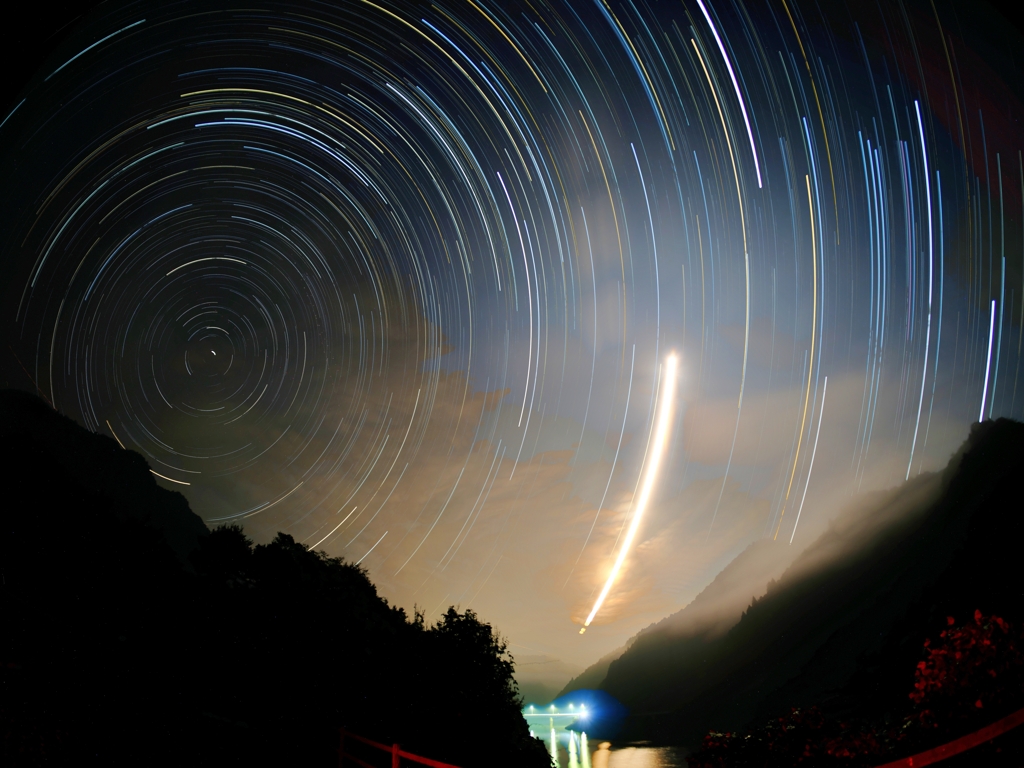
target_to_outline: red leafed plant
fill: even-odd
[[[1024,702],[1024,638],[1005,619],[975,611],[973,620],[957,628],[954,617],[947,617],[947,626],[935,641],[924,641],[925,658],[916,666],[913,690],[909,695],[913,710],[890,724],[840,720],[823,714],[818,708],[796,709],[770,723],[746,733],[707,733],[699,750],[688,758],[690,768],[721,768],[796,765],[805,766],[873,766],[899,753],[935,746],[936,728],[945,732],[979,727],[1009,708],[1019,708]]]
[[[1008,695],[1017,692],[1016,679],[1024,665],[1021,637],[1008,622],[997,616],[985,616],[977,609],[972,621],[956,628],[954,617],[947,617],[947,628],[940,633],[938,642],[924,641],[926,658],[918,663],[915,673],[914,690],[908,695],[918,710],[909,717],[924,726],[939,727],[950,720],[976,719],[979,710],[1003,704]]]

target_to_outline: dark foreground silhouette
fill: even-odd
[[[708,732],[699,750],[688,758],[689,768],[767,768],[786,766],[870,768],[913,756],[913,765],[927,765],[941,756],[944,768],[964,767],[975,765],[1017,767],[1024,752],[1024,694],[1024,632],[998,616],[984,616],[979,609],[967,623],[957,627],[955,617],[946,617],[947,627],[923,643],[922,658],[914,670],[912,689],[902,702],[892,701],[887,712],[867,709],[843,712],[829,706],[796,708],[757,727],[739,732]]]
[[[7,765],[200,766],[337,765],[338,727],[454,765],[548,766],[544,744],[528,736],[504,641],[472,612],[450,609],[435,625],[387,604],[360,567],[310,550],[281,533],[270,544],[253,545],[236,526],[209,532],[180,495],[157,487],[142,457],[121,449],[114,440],[87,432],[28,394],[0,391],[0,616],[0,763]]]
[[[1016,629],[1015,647],[1023,647],[1019,634],[1024,622],[1024,424],[1002,420],[975,425],[968,440],[942,473],[918,477],[839,516],[827,532],[800,554],[778,581],[771,584],[730,627],[705,628],[668,623],[641,634],[617,660],[611,662],[600,687],[623,702],[631,711],[619,730],[620,739],[645,739],[698,749],[709,732],[757,738],[783,723],[787,734],[796,717],[805,736],[814,717],[822,717],[822,729],[857,722],[880,733],[915,713],[911,699],[918,664],[930,659],[923,642],[939,643],[941,631],[972,626],[976,610],[986,619],[995,615]],[[974,707],[977,697],[966,688],[934,711],[948,712],[966,702],[967,718],[943,716],[933,723],[930,746],[949,740],[1024,706],[1024,687],[1017,685],[1015,694]],[[913,753],[908,741],[893,758]],[[875,765],[866,759],[846,764]],[[602,734],[600,723],[587,731]],[[732,761],[723,765],[763,764]]]

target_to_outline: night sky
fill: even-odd
[[[35,391],[64,413],[145,456],[163,486],[182,492],[209,526],[237,522],[258,542],[284,531],[312,547],[361,563],[387,599],[434,619],[450,604],[473,609],[507,635],[516,654],[544,653],[585,665],[686,603],[746,545],[763,537],[804,547],[858,495],[943,466],[978,418],[1024,417],[1021,368],[1024,277],[1021,37],[988,8],[975,2],[815,3],[792,0],[356,2],[116,2],[96,8],[64,36],[0,123],[3,385]],[[617,557],[624,550],[622,569],[586,635],[578,635]],[[646,510],[637,505],[647,470],[661,458]],[[661,457],[655,429],[662,407],[672,406]],[[666,385],[671,354],[678,355],[678,382]]]

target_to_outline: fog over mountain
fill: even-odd
[[[690,606],[645,630],[614,660],[598,662],[565,689],[588,687],[608,668],[598,686],[618,699],[631,710],[619,738],[642,738],[695,746],[710,728],[733,731],[794,706],[828,703],[849,708],[883,708],[905,698],[923,639],[944,626],[946,615],[967,619],[975,609],[1016,619],[1024,613],[1024,578],[1016,565],[1024,540],[1024,522],[1019,514],[1024,483],[1024,425],[1007,420],[978,424],[942,472],[922,475],[891,490],[867,495],[836,518],[823,534],[800,553],[779,577],[753,589],[755,573],[767,574],[784,561],[771,542],[756,543],[738,557]]]

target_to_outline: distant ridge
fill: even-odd
[[[33,394],[16,390],[0,390],[0,443],[5,451],[15,451],[20,458],[30,456],[47,470],[39,473],[47,486],[68,485],[103,498],[106,506],[120,520],[133,520],[157,531],[185,568],[190,570],[189,555],[197,548],[199,540],[210,533],[203,520],[190,509],[187,500],[179,493],[162,488],[156,482],[145,459],[139,453],[123,449],[114,439],[87,431]],[[43,494],[57,489],[38,487],[34,493]]]
[[[617,660],[611,662],[601,687],[631,710],[619,737],[695,747],[707,730],[735,731],[795,706],[825,703],[839,711],[882,711],[898,697],[905,699],[924,637],[943,624],[946,614],[966,619],[976,609],[1018,620],[1024,615],[1024,578],[1018,564],[1024,545],[1024,424],[1003,419],[974,425],[968,439],[942,473],[922,475],[889,492],[871,495],[865,506],[843,512],[815,542],[804,550],[763,597],[754,600],[734,627],[719,635],[678,631],[669,619],[643,632]]]
[[[751,598],[761,593],[769,579],[777,577],[794,556],[794,552],[782,543],[769,540],[760,540],[750,544],[738,555],[685,607],[665,618],[642,629],[622,646],[605,655],[568,683],[558,697],[576,690],[600,688],[606,678],[610,665],[632,647],[638,639],[647,635],[664,633],[679,637],[689,636],[716,637],[727,631],[739,621]]]
[[[625,644],[603,656],[578,675],[570,680],[565,686],[553,699],[559,699],[563,696],[574,691],[596,689],[600,687],[606,676],[610,664],[621,656],[639,636],[640,632],[629,639]]]

